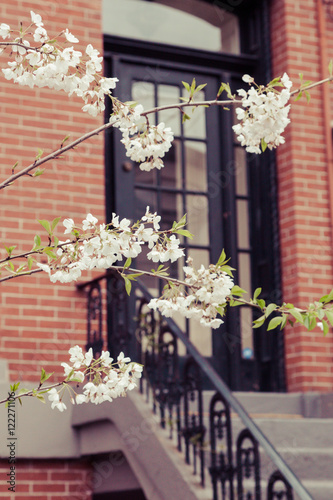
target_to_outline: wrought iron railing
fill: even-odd
[[[122,350],[144,365],[144,377],[141,381],[140,390],[152,404],[153,412],[159,412],[161,427],[169,427],[170,439],[176,434],[178,449],[184,452],[186,464],[192,464],[194,473],[199,475],[203,487],[207,481],[207,473],[210,475],[213,491],[212,500],[292,500],[294,491],[300,500],[312,500],[311,496],[270,442],[251,418],[207,360],[198,351],[188,338],[170,318],[163,318],[146,307],[151,297],[142,283],[136,282],[137,296],[133,293],[130,300],[126,295],[122,281],[117,274],[108,273],[100,278],[78,286],[82,288],[89,285],[91,290],[88,294],[88,337],[87,348],[93,347],[95,354],[101,351],[101,337],[91,326],[92,319],[98,316],[101,300],[96,299],[96,292],[101,294],[101,288],[95,285],[102,279],[107,279],[107,296],[109,307],[109,328],[113,329],[111,333],[111,344],[107,347],[115,353]],[[261,476],[259,446],[269,457],[277,470],[270,474],[265,485]],[[245,427],[233,442],[231,410],[236,413]],[[129,300],[138,302],[134,320],[129,316],[130,306]],[[210,392],[203,391],[203,383],[214,392],[206,409],[204,402]],[[179,355],[179,344],[186,355]]]

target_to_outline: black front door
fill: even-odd
[[[136,220],[144,214],[147,206],[162,217],[163,229],[171,226],[173,222],[187,214],[187,229],[194,234],[194,240],[184,239],[182,243],[187,257],[192,256],[196,267],[216,262],[223,247],[231,259],[231,265],[237,269],[236,282],[251,292],[255,271],[251,229],[251,196],[246,153],[234,140],[232,132],[233,113],[212,106],[208,109],[200,108],[188,112],[192,119],[183,122],[180,110],[164,110],[151,117],[152,124],[163,122],[172,128],[175,138],[172,148],[164,159],[165,167],[159,171],[143,172],[127,158],[117,130],[107,141],[107,180],[108,218],[112,210],[121,216]],[[147,109],[177,102],[187,94],[181,81],[190,82],[195,77],[197,84],[208,83],[198,96],[198,100],[214,100],[221,81],[228,81],[236,87],[241,86],[240,77],[248,68],[237,68],[232,58],[227,58],[224,69],[201,64],[206,58],[198,57],[200,64],[196,65],[185,57],[183,62],[176,61],[164,53],[160,59],[137,55],[110,53],[109,72],[118,77],[117,96],[123,101],[137,101]],[[234,390],[261,390],[261,363],[258,336],[253,334],[251,309],[232,310],[223,326],[217,331],[211,331],[190,320],[175,318],[177,322],[204,356],[210,358],[215,367]],[[136,259],[137,268],[150,270],[152,266],[143,255]],[[181,276],[182,261],[173,264],[169,269],[174,276]],[[144,282],[152,293],[158,293],[158,285],[153,278]],[[145,55],[149,53],[149,45],[145,44]],[[151,50],[156,56],[156,46],[151,46]]]

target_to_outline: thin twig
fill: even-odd
[[[63,381],[51,385],[46,387],[44,387],[40,386],[39,388],[30,390],[24,393],[20,394],[15,394],[14,396],[10,396],[10,395],[5,399],[0,400],[0,404],[6,403],[9,399],[10,397],[10,401],[23,397],[28,396],[33,396],[34,398],[34,391],[37,391],[37,393],[41,391],[46,391],[64,384],[64,382]]]

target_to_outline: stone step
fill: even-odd
[[[266,414],[269,415],[273,414],[278,415],[292,415],[307,418],[333,418],[333,394],[324,394],[316,392],[302,393],[281,393],[233,392],[234,395],[250,415]],[[204,391],[203,395],[205,408],[209,408],[210,399],[214,395],[214,391]]]
[[[287,448],[291,450],[295,450],[299,448],[320,449],[333,448],[333,419],[305,419],[301,418],[297,419],[277,418],[255,418],[254,421],[269,440],[276,448]],[[232,425],[233,433],[235,437],[244,426],[240,419],[236,417],[232,419]]]

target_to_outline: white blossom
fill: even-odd
[[[281,135],[290,121],[288,117],[290,105],[287,105],[291,95],[290,90],[292,83],[285,72],[281,79],[281,82],[285,88],[281,92],[277,92],[272,86],[254,88],[256,87],[251,86],[247,93],[243,88],[237,91],[242,98],[242,108],[236,108],[236,116],[242,122],[232,127],[237,136],[238,141],[244,146],[248,152],[260,154],[262,148],[267,146],[269,149],[273,149],[286,141]],[[255,80],[248,75],[244,75],[243,80],[251,85]]]

